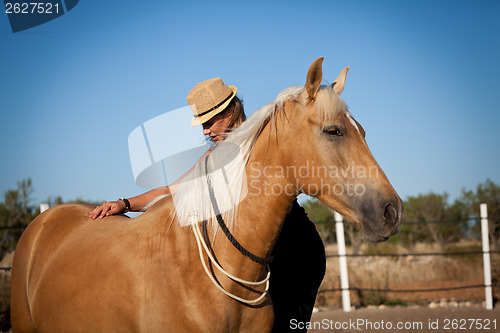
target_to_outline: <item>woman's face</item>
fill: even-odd
[[[209,136],[212,141],[217,143],[222,142],[225,138],[224,134],[229,130],[228,128],[231,118],[231,112],[227,109],[226,109],[213,117],[204,123],[203,124],[203,134]]]

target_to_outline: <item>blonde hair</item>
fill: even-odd
[[[226,109],[229,112],[231,112],[231,117],[230,122],[228,126],[229,131],[231,131],[236,128],[240,126],[246,119],[246,116],[244,112],[243,101],[242,99],[238,98],[238,96],[235,96]]]

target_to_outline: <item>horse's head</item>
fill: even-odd
[[[350,114],[346,105],[339,95],[343,89],[348,68],[345,68],[331,86],[321,86],[323,58],[318,58],[309,68],[305,87],[296,97],[286,100],[283,107],[287,129],[282,133],[295,143],[286,155],[290,160],[285,164],[297,166],[295,172],[287,172],[298,192],[304,193],[317,198],[344,216],[350,221],[363,224],[365,238],[375,242],[385,240],[398,231],[401,223],[403,211],[402,201],[371,153],[366,143],[364,129]]]

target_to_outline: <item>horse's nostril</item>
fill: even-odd
[[[398,214],[396,208],[390,203],[389,202],[386,206],[384,213],[384,219],[386,220],[386,224],[392,224],[396,222]]]

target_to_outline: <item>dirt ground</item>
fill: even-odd
[[[441,332],[451,333],[462,332],[482,332],[500,332],[500,309],[498,305],[492,310],[486,310],[484,306],[479,304],[471,307],[443,308],[413,307],[361,308],[347,313],[339,309],[331,310],[323,310],[313,314],[310,325],[314,325],[307,332],[400,332],[430,332],[434,333]],[[299,327],[301,323],[291,323],[295,327]]]

